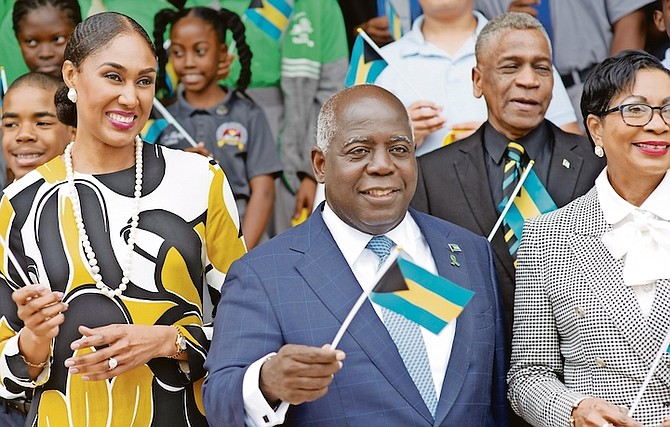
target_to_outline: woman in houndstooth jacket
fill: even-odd
[[[528,221],[525,225],[518,261],[511,366],[508,376],[509,398],[515,411],[534,426],[670,426],[670,355],[665,351],[631,419],[627,414],[670,329],[670,173],[670,74],[655,57],[640,51],[625,51],[600,63],[586,81],[581,103],[585,124],[597,155],[607,155],[608,164],[590,192],[561,209]]]

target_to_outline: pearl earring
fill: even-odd
[[[605,155],[604,150],[602,147],[603,146],[595,145],[594,152],[596,156],[601,158]]]
[[[77,93],[75,88],[71,87],[70,87],[67,93],[67,97],[72,103],[76,103],[78,98]]]

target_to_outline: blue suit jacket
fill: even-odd
[[[411,378],[391,338],[369,301],[365,303],[350,325],[339,346],[347,355],[343,368],[336,374],[326,396],[311,402],[289,407],[285,425],[314,426],[505,426],[505,378],[506,368],[504,327],[492,252],[485,239],[457,226],[436,218],[411,210],[412,215],[428,242],[440,275],[476,292],[474,297],[458,319],[453,346],[434,421]],[[206,415],[211,426],[244,426],[243,379],[247,366],[286,343],[319,346],[331,342],[341,324],[361,292],[361,288],[327,228],[318,209],[307,221],[260,246],[234,263],[228,273],[216,316],[213,340],[205,366],[210,371],[203,390]],[[448,243],[458,244],[463,252],[456,253],[460,266],[451,265]]]

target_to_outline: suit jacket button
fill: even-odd
[[[579,318],[584,318],[586,314],[585,310],[584,309],[580,307],[576,307],[575,310],[576,316]]]
[[[602,368],[606,367],[606,363],[604,359],[598,357],[594,359],[596,360],[595,361],[596,365]]]

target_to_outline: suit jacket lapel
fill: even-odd
[[[490,233],[491,229],[497,218],[497,210],[491,198],[488,181],[486,178],[488,175],[485,164],[483,148],[484,126],[482,126],[467,144],[462,144],[460,151],[460,156],[456,158],[454,164],[459,184],[470,208],[471,215],[475,218],[480,228],[480,235],[486,236]]]
[[[360,295],[362,290],[360,286],[320,215],[314,213],[308,220],[309,232],[307,236],[296,237],[291,248],[305,255],[294,265],[306,282],[332,314],[342,323]],[[383,323],[379,318],[368,299],[362,306],[348,328],[340,346],[346,353],[347,337],[351,337],[367,355],[381,373],[406,401],[432,424],[433,418],[406,369],[394,343]]]
[[[575,234],[572,239],[572,244],[578,268],[583,272],[588,282],[592,284],[593,291],[614,324],[630,345],[631,352],[637,355],[643,365],[649,366],[657,351],[657,344],[651,342],[649,334],[644,332],[649,329],[636,301],[636,297],[633,291],[623,283],[623,274],[612,275],[612,272],[622,272],[623,262],[612,256],[602,242],[601,235],[610,229],[603,216],[597,197],[597,193],[594,188],[587,195],[588,199],[584,205],[584,209],[578,212],[575,219]]]
[[[658,351],[666,336],[669,332],[670,324],[670,289],[670,279],[662,279],[657,282],[656,289],[656,293],[650,314],[648,323],[651,335],[653,336],[652,343],[655,348],[655,352]],[[670,354],[666,351],[664,351],[661,361],[655,371],[655,377],[664,383],[666,387],[670,388]]]
[[[454,165],[459,184],[470,207],[468,214],[474,217],[480,228],[480,235],[488,237],[498,217],[498,211],[492,199],[488,181],[488,175],[484,159],[483,141],[484,135],[484,125],[472,136],[473,140],[461,147],[461,156],[457,158]],[[504,239],[501,227],[491,242],[498,265],[502,265],[509,277],[514,278],[515,272],[511,255]]]
[[[474,332],[474,325],[476,321],[472,312],[465,309],[457,319],[454,339],[447,369],[441,391],[434,425],[441,425],[458,398],[466,377],[472,354],[472,340]],[[413,215],[429,245],[440,276],[444,277],[459,285],[470,289],[468,275],[469,268],[467,256],[458,256],[459,268],[452,266],[448,244],[456,244],[462,247],[466,247],[460,240],[437,230],[417,215]]]
[[[585,159],[574,149],[578,147],[577,140],[556,138],[556,134],[553,130],[553,126],[550,126],[554,140],[554,146],[552,154],[548,178],[547,189],[555,203],[559,207],[563,206],[571,201],[575,198],[575,191],[577,187],[577,182]]]

